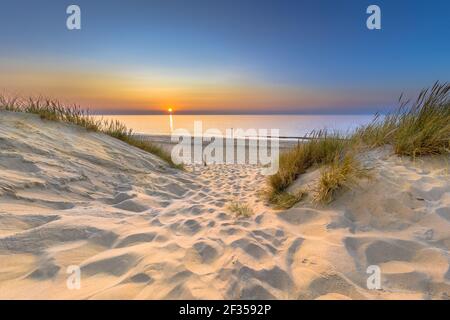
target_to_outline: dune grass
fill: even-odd
[[[274,191],[279,193],[285,191],[288,186],[301,174],[305,173],[307,169],[315,165],[320,165],[330,163],[338,153],[342,152],[347,146],[349,143],[338,134],[334,133],[329,133],[325,131],[319,131],[317,132],[313,132],[310,136],[310,140],[301,144],[296,147],[281,154],[279,160],[279,169],[277,173],[269,177],[269,182],[270,186]]]
[[[250,206],[248,204],[237,201],[232,201],[228,206],[228,210],[232,213],[238,218],[242,217],[246,218],[251,217],[254,213]]]
[[[266,193],[266,199],[277,209],[288,209],[303,199],[304,194],[300,192],[293,194],[287,192],[286,189],[296,180],[298,176],[304,173],[310,168],[330,165],[334,163],[336,159],[345,158],[348,153],[352,152],[353,146],[352,141],[343,137],[337,133],[332,133],[322,130],[311,134],[310,139],[294,148],[280,155],[279,169],[277,173],[269,177],[269,187]]]
[[[102,124],[102,120],[97,119],[90,115],[88,110],[84,110],[77,106],[64,106],[59,101],[55,100],[39,98],[31,98],[24,100],[13,98],[9,99],[3,96],[0,96],[0,109],[8,111],[30,113],[38,115],[43,119],[53,121],[59,121],[71,123],[85,128],[88,130],[97,132],[101,131]]]
[[[369,178],[370,176],[369,171],[361,166],[353,154],[349,153],[342,158],[336,157],[333,162],[324,167],[322,171],[316,193],[314,195],[314,199],[316,202],[329,203],[335,199],[336,194],[339,190],[352,188],[360,178]]]
[[[356,132],[352,138],[357,141],[359,140],[369,147],[375,147],[388,144],[393,146],[395,153],[398,155],[415,157],[420,156],[438,154],[445,154],[450,152],[450,85],[446,83],[441,84],[437,82],[431,88],[421,91],[417,99],[412,103],[400,100],[400,105],[398,109],[384,116],[376,115],[375,119],[368,125],[360,128]]]
[[[173,162],[169,153],[159,146],[135,136],[132,130],[127,128],[124,124],[116,120],[109,121],[100,119],[91,115],[89,110],[83,109],[78,106],[66,106],[55,100],[39,98],[31,98],[24,100],[16,98],[7,98],[0,95],[0,110],[29,113],[38,115],[42,119],[52,121],[57,121],[71,123],[82,127],[89,131],[98,132],[111,136],[133,146],[155,155],[159,157],[171,166],[175,168],[182,169],[183,165],[178,165]]]
[[[441,84],[437,82],[430,88],[421,91],[417,99],[412,103],[400,100],[400,106],[394,111],[386,115],[377,114],[371,123],[361,127],[345,139],[337,134],[332,134],[322,131],[312,134],[312,139],[280,155],[279,170],[275,175],[269,177],[268,181],[269,189],[267,193],[268,200],[276,207],[283,203],[286,190],[300,175],[313,166],[320,166],[325,167],[320,176],[319,189],[314,198],[321,202],[328,202],[332,201],[338,190],[350,187],[359,177],[367,177],[367,173],[361,167],[355,156],[361,149],[374,148],[384,145],[392,145],[396,154],[402,156],[420,156],[440,154],[448,154],[450,150],[450,101],[449,97],[450,87],[448,83]]]
[[[266,198],[269,202],[269,203],[273,204],[274,208],[279,210],[288,209],[292,207],[303,199],[306,194],[302,191],[298,191],[295,193],[290,193],[285,191],[279,192],[271,192],[270,190],[265,193]]]

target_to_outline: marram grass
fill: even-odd
[[[361,178],[369,178],[370,176],[368,170],[363,168],[355,158],[353,154],[349,153],[342,158],[336,157],[334,161],[323,168],[321,174],[314,198],[316,202],[328,203],[334,200],[337,192],[343,189],[349,189],[356,185],[358,180]]]
[[[291,208],[303,199],[306,194],[302,191],[298,191],[295,193],[290,193],[285,191],[279,192],[270,192],[270,191],[265,193],[265,196],[269,203],[273,204],[274,208],[282,210]]]
[[[375,147],[388,144],[393,146],[395,153],[399,155],[410,156],[414,157],[419,156],[441,154],[448,154],[450,150],[450,84],[446,83],[435,83],[431,88],[421,91],[417,99],[412,103],[405,101],[401,102],[400,107],[394,111],[384,116],[377,115],[371,123],[358,129],[352,139],[359,140],[366,145],[370,147]]]
[[[246,218],[251,217],[254,213],[252,209],[248,204],[237,201],[232,201],[228,206],[228,210],[232,213],[238,218],[242,217]]]
[[[345,139],[337,134],[332,134],[322,131],[312,134],[312,139],[280,155],[279,171],[268,179],[269,189],[266,196],[273,205],[279,206],[281,196],[285,191],[300,175],[313,166],[320,166],[325,168],[322,172],[318,191],[315,196],[316,200],[322,202],[331,202],[340,189],[350,187],[358,177],[367,176],[354,156],[363,149],[374,148],[385,145],[391,145],[397,155],[415,157],[420,156],[446,154],[450,154],[450,100],[449,96],[450,84],[436,82],[432,87],[421,91],[417,99],[413,102],[400,100],[400,106],[394,111],[385,115],[377,114],[371,123],[361,127]]]
[[[39,115],[41,119],[53,121],[57,121],[71,123],[82,127],[90,131],[103,133],[138,148],[155,155],[159,157],[173,167],[181,169],[183,165],[178,165],[173,162],[169,153],[159,146],[135,136],[132,130],[127,128],[124,124],[116,120],[107,121],[96,118],[91,115],[88,110],[82,109],[76,105],[72,106],[66,106],[55,100],[39,98],[31,98],[24,100],[13,98],[9,99],[0,95],[0,110],[29,113]]]
[[[301,144],[296,147],[281,154],[279,161],[279,169],[277,173],[269,177],[268,181],[270,190],[268,191],[273,195],[268,198],[273,204],[277,204],[279,197],[275,196],[283,193],[295,180],[299,175],[304,173],[310,168],[317,165],[324,165],[332,162],[336,156],[344,152],[349,146],[349,141],[345,139],[336,133],[330,133],[326,131],[313,132],[310,136],[310,140]]]

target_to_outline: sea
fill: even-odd
[[[202,135],[206,135],[210,132],[219,132],[225,135],[227,129],[241,129],[245,130],[252,129],[259,130],[264,129],[268,129],[268,136],[272,132],[271,129],[279,129],[279,136],[288,137],[304,137],[314,131],[323,130],[338,132],[344,136],[354,131],[357,127],[367,124],[373,119],[373,115],[180,115],[174,114],[172,115],[104,115],[95,117],[101,117],[106,120],[117,120],[125,124],[127,127],[132,129],[135,133],[149,135],[170,135],[177,130],[182,129],[188,132],[192,135],[197,135],[200,129]]]

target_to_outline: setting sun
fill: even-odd
[[[174,112],[173,111],[173,109],[169,107],[167,111],[170,113]]]

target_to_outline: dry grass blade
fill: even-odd
[[[330,164],[322,171],[317,191],[314,196],[314,201],[319,202],[328,203],[334,200],[336,193],[340,190],[346,188],[348,189],[357,184],[358,179],[363,178],[369,178],[368,170],[361,167],[359,163],[352,154],[347,154],[341,159],[336,157],[334,161]]]
[[[236,201],[234,201],[229,204],[228,208],[231,213],[235,214],[236,217],[242,217],[246,218],[251,217],[254,213],[250,206],[247,204]]]
[[[306,194],[302,191],[298,191],[295,193],[282,192],[278,192],[274,193],[269,191],[265,195],[268,201],[273,205],[275,209],[281,209],[279,210],[287,209],[291,208],[303,199]]]

